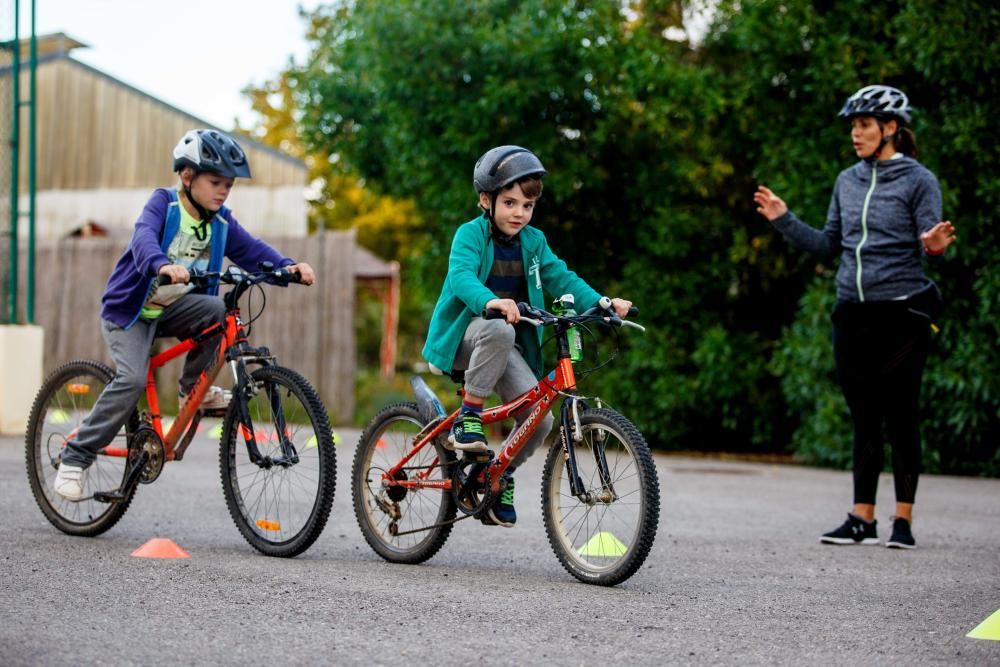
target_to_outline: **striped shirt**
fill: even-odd
[[[527,291],[524,273],[524,267],[521,246],[516,236],[512,243],[508,244],[494,242],[494,260],[490,274],[486,281],[486,287],[492,291],[498,298],[519,301],[527,301]]]

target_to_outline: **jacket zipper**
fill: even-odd
[[[865,301],[862,283],[862,270],[861,251],[863,246],[867,240],[868,235],[867,216],[870,200],[876,185],[877,179],[877,161],[872,165],[872,180],[864,201],[861,220],[862,230],[862,237],[855,250],[856,260],[856,284],[860,301]]]

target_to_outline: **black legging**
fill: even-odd
[[[837,372],[853,421],[853,453],[854,503],[875,504],[878,477],[884,465],[882,428],[884,422],[892,449],[896,502],[913,503],[921,470],[921,443],[919,429],[919,391],[930,340],[930,319],[914,309],[910,301],[897,302],[840,302],[833,314],[833,342]]]

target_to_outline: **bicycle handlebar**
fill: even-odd
[[[520,320],[527,322],[537,327],[548,326],[561,321],[567,321],[577,324],[583,324],[594,321],[600,321],[610,326],[629,327],[645,331],[645,327],[636,323],[620,318],[611,306],[611,299],[605,296],[601,298],[595,306],[580,314],[573,316],[557,315],[523,302],[518,302],[517,306],[521,316]],[[483,314],[483,319],[503,319],[504,315],[501,311],[494,309],[486,309]],[[628,312],[629,316],[638,315],[639,309],[633,306]]]
[[[235,266],[230,266],[227,270],[220,272],[190,272],[188,283],[200,287],[205,287],[215,281],[233,285],[246,282],[253,284],[265,282],[279,286],[302,282],[300,273],[290,271],[285,267],[277,269],[266,267],[256,272],[247,272]],[[157,279],[157,286],[173,284],[170,275],[158,274]]]

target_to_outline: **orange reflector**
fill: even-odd
[[[67,391],[71,394],[88,394],[90,391],[90,385],[83,383],[72,383],[67,385]]]
[[[256,525],[263,530],[274,531],[280,531],[280,522],[263,519],[259,519],[256,521]]]

